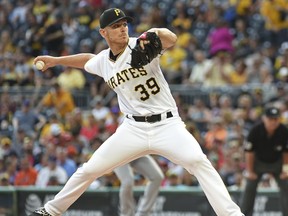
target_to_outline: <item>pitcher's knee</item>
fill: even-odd
[[[99,166],[90,166],[86,163],[84,163],[82,167],[78,169],[83,169],[81,170],[85,175],[87,177],[92,177],[101,176],[105,174],[105,169],[104,169]]]
[[[201,163],[205,163],[209,162],[209,161],[206,155],[202,153],[200,154],[196,154],[191,157],[190,157],[186,160],[190,161],[188,162],[193,165]]]

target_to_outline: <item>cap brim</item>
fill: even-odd
[[[124,16],[126,17],[122,17],[120,18],[115,20],[106,26],[104,28],[108,26],[110,26],[115,23],[121,20],[126,19],[128,23],[131,23],[133,20],[133,18],[128,16]]]

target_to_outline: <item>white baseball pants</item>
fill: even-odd
[[[185,125],[178,115],[155,123],[137,122],[127,117],[114,134],[109,138],[97,149],[89,160],[73,174],[60,192],[56,195],[54,199],[46,203],[44,207],[51,215],[56,216],[60,215],[64,212],[74,203],[96,178],[111,172],[117,167],[125,164],[147,154],[159,154],[176,164],[183,166],[187,171],[195,176],[200,184],[210,204],[218,216],[243,216],[239,208],[231,198],[220,176],[202,151],[200,146],[193,136],[186,130]]]

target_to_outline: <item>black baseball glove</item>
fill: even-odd
[[[137,68],[144,66],[151,62],[160,53],[162,49],[162,44],[160,39],[156,33],[154,32],[144,32],[137,40],[137,42],[131,53],[131,63],[130,63],[132,67]],[[144,49],[141,48],[140,43],[141,40],[146,40],[150,42],[144,45]]]

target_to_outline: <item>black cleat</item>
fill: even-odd
[[[37,209],[28,216],[53,216],[47,212],[44,207],[40,207],[42,208]]]

